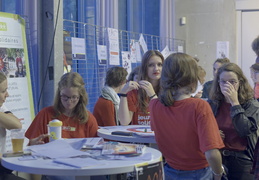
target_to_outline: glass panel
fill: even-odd
[[[1,5],[2,5],[1,10],[1,11],[9,13],[17,14],[20,12],[17,12],[17,6],[18,2],[20,5],[19,1],[15,0],[2,0]]]
[[[87,23],[94,24],[96,23],[95,18],[96,20],[96,1],[94,0],[89,0],[85,1],[85,6],[83,7],[87,8],[85,10],[85,22]]]
[[[63,0],[63,17],[64,19],[76,21],[78,19],[77,10],[77,1],[65,0]]]
[[[119,29],[135,32],[154,35],[159,35],[159,29],[160,5],[160,1],[158,0],[122,0],[120,1],[119,2],[119,10],[118,8],[119,15],[118,19],[119,23]]]

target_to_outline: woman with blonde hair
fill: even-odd
[[[97,132],[98,126],[95,118],[86,108],[88,101],[88,96],[85,89],[85,84],[82,77],[78,73],[74,72],[70,72],[63,75],[60,80],[58,84],[58,89],[57,89],[54,101],[54,105],[42,109],[37,115],[24,135],[30,140],[30,144],[38,144],[45,143],[49,141],[45,135],[48,133],[47,126],[51,120],[56,119],[62,121],[62,138],[80,138],[93,137],[97,136]]]
[[[8,84],[6,76],[1,72],[0,73],[0,157],[5,152],[6,140],[6,130],[15,129],[21,129],[22,127],[22,125],[19,119],[10,112],[4,104],[4,103],[6,99],[9,95],[7,90],[8,88]],[[9,180],[22,180],[23,178],[18,177],[11,173],[13,171],[5,168],[0,164],[0,179]]]

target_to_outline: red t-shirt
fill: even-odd
[[[219,149],[224,147],[219,131],[218,126],[210,106],[206,101],[198,98],[188,98],[180,101],[176,101],[173,106],[166,107],[157,99],[152,99],[149,105],[151,120],[151,127],[155,133],[155,138],[159,148],[165,158],[166,162],[173,168],[179,170],[195,170],[204,168],[208,166],[208,163],[205,157],[204,153],[209,150],[214,149]]]
[[[131,123],[133,125],[150,125],[150,113],[148,109],[147,108],[147,113],[142,112],[138,106],[138,92],[137,90],[133,90],[129,92],[128,91],[127,98],[129,111],[132,111],[133,113],[133,115]]]
[[[98,127],[95,117],[88,111],[88,115],[89,115],[87,123],[81,125],[78,121],[74,121],[72,117],[65,116],[64,114],[60,115],[60,117],[56,118],[52,117],[54,116],[54,110],[52,106],[44,108],[37,114],[37,115],[24,135],[29,139],[35,138],[42,134],[47,134],[48,132],[47,126],[51,120],[56,119],[57,119],[63,122],[62,129],[62,138],[82,138],[93,137],[97,137],[97,133]],[[48,142],[48,138],[47,138],[43,141]]]
[[[232,122],[232,119],[230,115],[231,104],[224,102],[223,101],[219,108],[218,113],[216,117],[217,122],[220,130],[222,130],[225,135],[224,142],[226,150],[227,149],[232,150],[241,151],[245,150],[247,146],[247,142],[246,138],[243,138],[239,136]]]
[[[102,97],[100,97],[96,103],[94,109],[93,114],[95,117],[99,126],[116,126],[115,109],[113,102]]]

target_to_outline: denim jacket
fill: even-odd
[[[234,106],[232,106],[230,112],[232,120],[232,122],[237,132],[240,137],[247,137],[247,141],[248,143],[247,148],[247,152],[249,156],[253,161],[254,157],[254,151],[257,140],[259,135],[259,131],[258,127],[259,123],[259,102],[256,100],[252,99],[243,104]],[[216,101],[208,100],[208,102],[210,105],[214,114],[214,116],[216,116],[220,105],[220,101]]]

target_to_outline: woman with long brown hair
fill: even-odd
[[[127,82],[119,94],[121,98],[120,102],[119,111],[119,117],[121,125],[135,124],[138,125],[150,125],[150,119],[148,107],[149,101],[153,98],[157,98],[158,92],[159,94],[160,87],[159,83],[161,75],[162,67],[164,59],[163,55],[159,51],[153,50],[149,50],[144,54],[140,68],[138,76],[138,82],[132,81]]]
[[[228,178],[231,180],[251,180],[255,178],[250,173],[253,164],[255,144],[257,140],[257,135],[259,111],[259,103],[254,98],[253,90],[249,84],[247,79],[238,65],[233,63],[227,63],[220,67],[214,80],[210,94],[210,100],[208,101],[216,118],[225,147],[222,151],[222,157],[223,163],[228,169]]]

